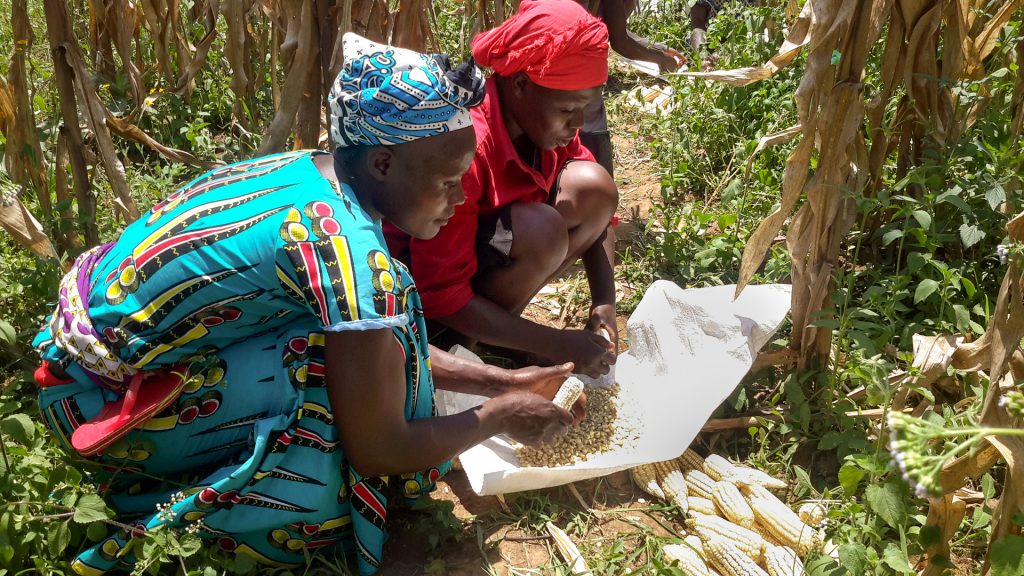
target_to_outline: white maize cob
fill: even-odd
[[[655,467],[657,474],[657,480],[658,484],[664,493],[667,501],[681,509],[683,515],[687,514],[688,508],[688,495],[687,484],[682,473],[676,466],[675,460],[655,463]]]
[[[748,483],[755,483],[772,490],[783,490],[788,487],[787,483],[770,475],[763,471],[753,468],[738,465],[734,465],[734,478],[738,481],[744,481]]]
[[[590,575],[591,573],[578,549],[565,532],[550,522],[546,522],[546,529],[552,537],[560,553],[565,560],[572,574],[577,576],[584,575]]]
[[[552,401],[557,405],[567,410],[570,410],[582,393],[584,389],[584,384],[580,379],[574,376],[569,376],[561,386]]]
[[[726,539],[718,537],[704,543],[707,552],[708,560],[723,576],[769,576],[759,566],[738,547]]]
[[[726,481],[718,481],[714,486],[712,492],[712,500],[725,518],[738,525],[748,528],[753,528],[756,521],[754,514],[743,495],[734,483]]]
[[[717,516],[698,515],[686,520],[687,527],[702,540],[706,551],[708,542],[715,539],[724,539],[730,542],[756,562],[760,561],[765,543],[764,539],[755,532],[737,525]]]
[[[802,562],[794,550],[788,547],[770,545],[766,547],[764,554],[764,564],[769,576],[804,576],[805,571]]]
[[[703,469],[704,458],[691,449],[687,448],[677,459],[680,465],[683,470],[695,469],[699,470]]]
[[[765,541],[767,545],[783,545],[776,537],[760,524],[755,522],[755,525],[750,529],[752,530],[760,535]]]
[[[716,454],[712,454],[704,459],[703,471],[716,480],[727,480],[739,483],[755,483],[771,489],[783,489],[787,487],[786,483],[760,470],[735,464]]]
[[[821,504],[813,502],[803,503],[799,508],[797,512],[800,519],[809,525],[814,526],[820,526],[826,516],[826,512],[824,508]]]
[[[717,515],[718,511],[713,501],[709,499],[697,496],[688,496],[688,513],[693,514]]]
[[[741,490],[747,498],[759,525],[780,543],[794,548],[800,556],[804,556],[812,550],[820,546],[822,540],[821,535],[817,530],[804,523],[792,509],[764,487],[754,484],[741,486]]]
[[[710,572],[704,559],[695,551],[685,544],[666,544],[663,549],[664,554],[668,559],[678,561],[678,566],[686,576],[710,576]]]
[[[688,535],[684,538],[684,543],[695,550],[703,557],[704,555],[703,544],[701,540],[698,536],[692,534]]]
[[[666,500],[666,495],[657,482],[657,471],[653,464],[643,464],[630,469],[630,475],[637,487],[646,493],[660,500]]]
[[[688,494],[711,499],[711,494],[715,481],[701,470],[687,470],[684,474],[688,487]]]
[[[704,460],[702,469],[710,477],[717,481],[730,478],[733,474],[734,465],[730,462],[721,456],[716,454],[710,454]]]

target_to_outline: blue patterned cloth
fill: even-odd
[[[482,74],[471,61],[452,70],[446,55],[428,55],[376,43],[352,33],[346,33],[343,38],[345,63],[331,90],[328,101],[331,114],[331,135],[336,147],[364,145],[389,145],[398,144],[471,126],[469,109],[483,101],[484,91]]]
[[[417,291],[404,267],[390,257],[379,225],[360,206],[353,191],[323,178],[312,159],[319,153],[303,151],[270,156],[215,169],[175,192],[126,229],[116,244],[84,255],[64,283],[79,296],[65,299],[35,342],[44,360],[61,366],[73,381],[41,389],[40,404],[47,427],[70,449],[70,434],[119,394],[111,383],[119,365],[130,372],[180,368],[189,374],[185,391],[177,402],[110,447],[97,461],[105,470],[95,476],[121,520],[139,527],[136,533],[119,532],[80,554],[72,565],[78,574],[98,574],[133,563],[131,555],[120,554],[131,538],[160,525],[192,530],[230,552],[248,554],[272,566],[304,565],[307,553],[341,544],[356,551],[361,575],[375,572],[382,554],[389,493],[413,499],[429,489],[451,464],[389,478],[364,478],[347,464],[325,388],[324,331],[390,329],[404,351],[407,391],[405,414],[409,420],[435,416],[425,328]],[[97,338],[109,348],[109,358],[94,351]],[[90,330],[77,330],[77,318],[88,318]],[[97,365],[116,368],[105,377]]]

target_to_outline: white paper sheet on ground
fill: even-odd
[[[579,464],[554,468],[519,468],[514,447],[498,436],[467,450],[459,457],[473,489],[482,496],[548,487],[605,475],[643,463],[665,460],[678,456],[689,445],[713,411],[731,393],[749,369],[759,349],[765,345],[786,316],[790,306],[790,285],[749,285],[738,299],[733,300],[735,285],[685,290],[668,281],[657,281],[647,291],[628,323],[630,350],[620,356],[616,368],[620,392],[619,418],[634,422],[640,437],[634,446],[598,454]],[[482,398],[438,390],[438,410],[445,415],[478,405]]]

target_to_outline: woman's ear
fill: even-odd
[[[394,160],[394,154],[392,148],[385,146],[375,146],[366,154],[364,160],[365,164],[365,168],[371,177],[379,181],[386,180],[392,168]]]
[[[517,72],[511,79],[512,89],[513,95],[517,98],[523,98],[531,82],[528,77],[524,72]]]

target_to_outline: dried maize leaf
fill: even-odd
[[[546,522],[546,529],[555,542],[557,548],[562,556],[565,560],[572,574],[577,575],[589,575],[591,573],[577,547],[568,536],[565,532],[550,522]]]

